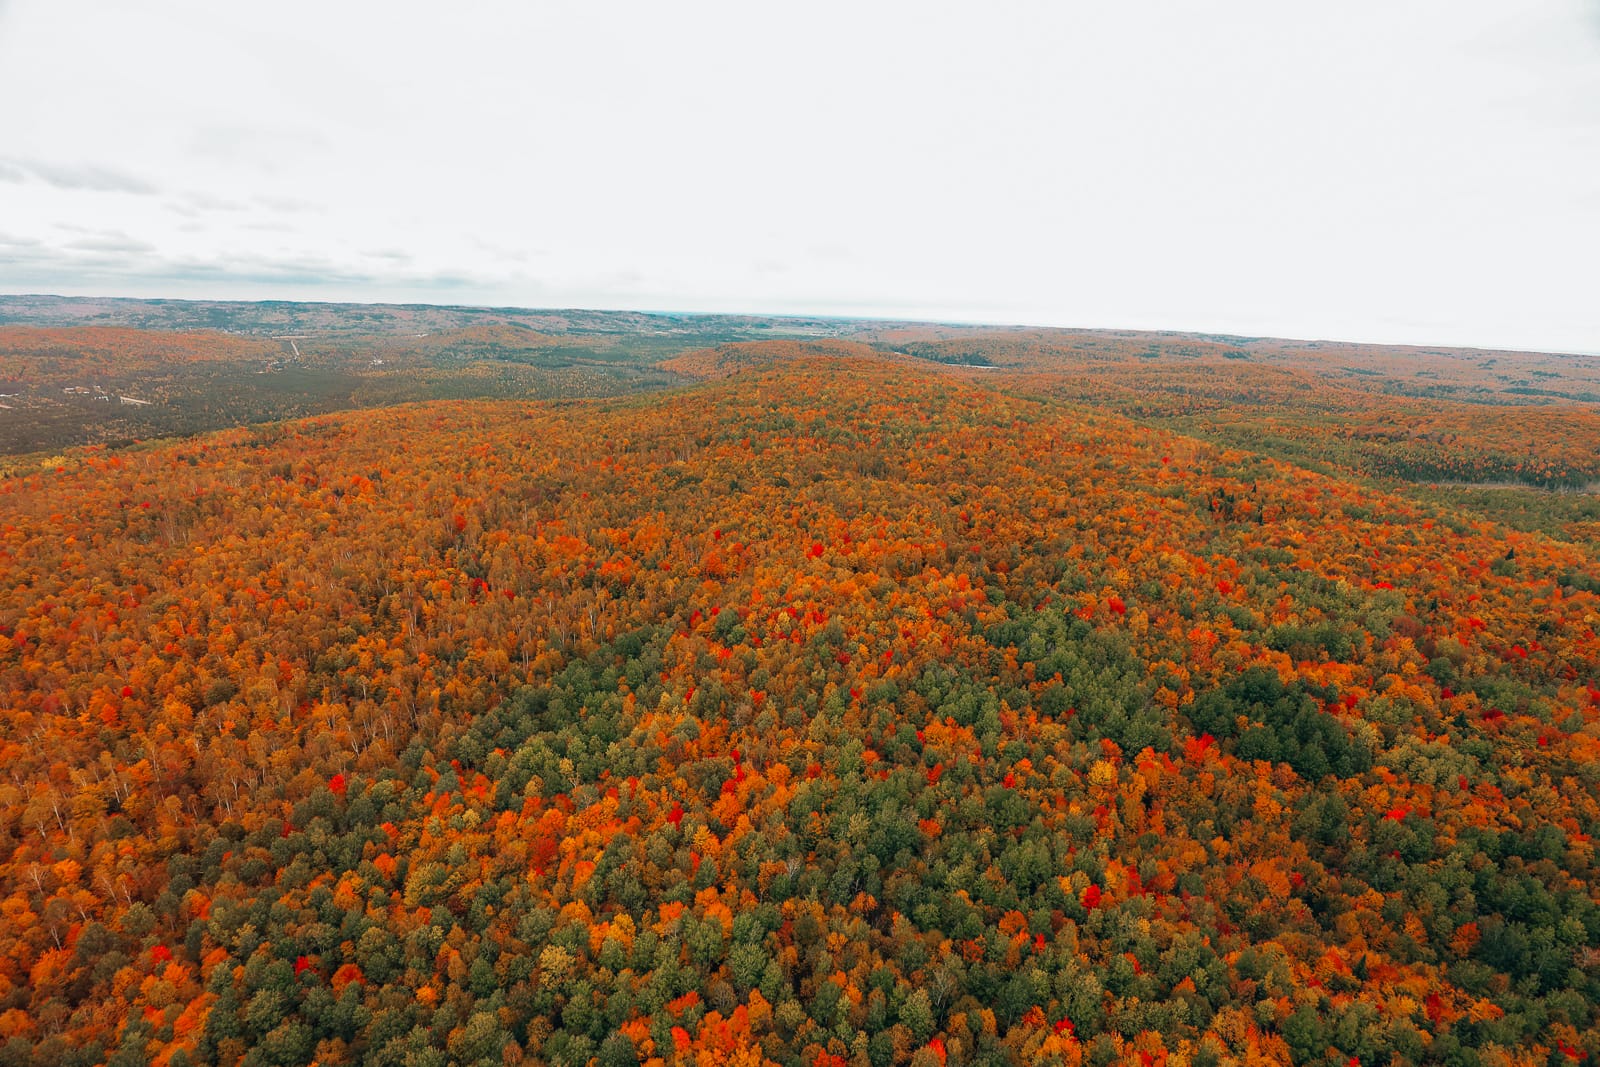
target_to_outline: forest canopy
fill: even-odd
[[[1081,379],[1025,366],[994,379],[1005,352],[958,338],[921,353],[887,334],[865,341],[716,347],[665,367],[677,388],[598,399],[438,401],[328,414],[148,444],[73,448],[0,479],[0,1064],[917,1064],[1574,1064],[1600,1054],[1600,640],[1596,548],[1577,525],[1538,533],[1368,481],[1360,446],[1320,472],[1167,424],[1173,416],[1070,395]],[[1520,432],[1509,416],[1477,442],[1486,457]],[[1303,406],[1285,409],[1300,427],[1333,425]],[[1413,464],[1426,434],[1385,455]]]

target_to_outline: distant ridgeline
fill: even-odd
[[[1114,410],[1132,418],[1316,469],[1412,487],[1524,528],[1592,534],[1593,500],[1540,501],[1454,492],[1461,488],[1581,490],[1591,498],[1600,484],[1600,357],[1287,341],[1191,334],[956,326],[837,319],[400,305],[192,302],[0,296],[0,454],[27,455],[87,444],[112,445],[334,411],[434,399],[574,399],[627,395],[825,353],[982,372],[1003,388]],[[149,402],[121,404],[98,400],[122,395]]]

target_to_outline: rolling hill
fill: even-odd
[[[1452,499],[1428,458],[1537,450],[1546,433],[1579,478],[1593,417],[1582,402],[1499,394],[1480,403],[1406,394],[1389,369],[1297,403],[1299,364],[1274,370],[1249,343],[1142,356],[1114,338],[1093,373],[1013,331],[985,335],[982,364],[916,346],[973,344],[929,329],[630,356],[660,381],[600,397],[469,399],[379,405],[141,444],[69,448],[0,479],[0,909],[0,1063],[690,1063],[871,1064],[1574,1063],[1599,1053],[1600,575],[1591,528],[1536,476],[1537,521]],[[450,342],[526,353],[529,367],[571,339],[500,325]],[[1421,424],[1399,435],[1349,434],[1351,412],[1413,411]],[[393,338],[384,359],[421,358]]]

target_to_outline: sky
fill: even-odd
[[[0,292],[197,298],[338,300],[840,315],[1597,351],[1600,341],[1600,0],[1361,0],[1313,5],[1270,0],[993,3],[498,3],[0,0]]]

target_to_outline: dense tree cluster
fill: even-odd
[[[1224,357],[1187,360],[1180,363],[1131,357],[1125,361],[1079,364],[1080,373],[1068,373],[1066,364],[1044,365],[1024,377],[1039,391],[1120,411],[1132,417],[1315,467],[1410,482],[1506,483],[1547,489],[1580,488],[1600,484],[1600,413],[1593,404],[1524,396],[1462,384],[1447,390],[1448,400],[1401,391],[1394,378],[1363,365],[1362,374],[1345,376],[1316,365],[1263,366]]]
[[[1600,362],[1589,358],[1465,349],[1433,349],[1114,331],[955,329],[926,328],[867,331],[879,350],[943,364],[978,367],[992,381],[994,370],[1041,393],[1111,408],[1130,416],[1299,463],[1407,482],[1505,483],[1543,488],[1582,488],[1600,484]]]
[[[0,485],[0,1064],[599,1063],[961,1064],[1574,1063],[1599,1054],[1600,600],[1593,547],[1555,541],[1056,401],[1010,394],[921,363],[776,348],[703,357],[718,380],[680,393],[574,404],[439,403],[339,415],[125,450],[81,450]]]
[[[716,337],[610,335],[560,338],[501,323],[403,335],[245,337],[214,331],[177,332],[112,327],[44,328],[0,325],[0,458],[0,474],[45,462],[54,466],[54,454],[69,446],[112,445],[343,410],[436,399],[549,399],[610,396],[677,383],[677,378],[650,365],[665,351],[675,352]]]
[[[256,361],[271,359],[281,347],[272,341],[237,337],[215,332],[153,331],[113,327],[88,327],[57,329],[0,324],[0,383],[15,387],[35,383],[87,384],[105,374],[118,377],[190,363]]]

